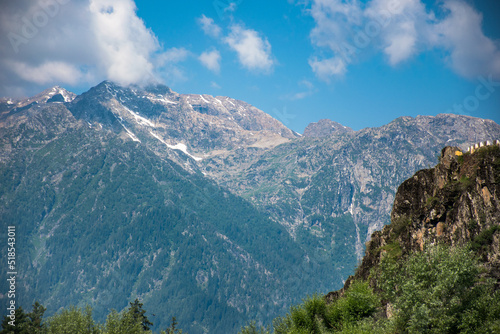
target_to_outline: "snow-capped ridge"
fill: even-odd
[[[40,93],[26,99],[22,99],[16,103],[11,100],[7,101],[7,104],[11,105],[15,105],[16,108],[24,107],[30,104],[55,103],[66,103],[71,102],[78,96],[62,87],[56,85],[43,91]]]

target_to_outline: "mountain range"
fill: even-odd
[[[380,231],[374,232],[366,246],[366,253],[354,274],[350,276],[341,290],[329,292],[326,296],[316,295],[305,298],[301,304],[292,306],[289,313],[273,320],[272,330],[251,324],[242,329],[242,333],[322,333],[448,333],[498,333],[500,329],[500,226],[499,221],[500,142],[481,142],[478,148],[464,152],[458,147],[443,147],[438,164],[433,168],[420,170],[398,187],[391,214],[391,222]]]
[[[356,131],[330,120],[321,120],[307,126],[302,135],[290,130],[277,120],[247,103],[222,96],[179,94],[162,85],[122,87],[107,80],[78,96],[60,87],[53,87],[29,99],[0,99],[0,217],[3,226],[16,225],[18,233],[19,303],[28,306],[35,300],[42,301],[51,315],[62,307],[89,303],[97,314],[106,314],[110,308],[123,309],[136,297],[144,302],[145,308],[156,310],[152,321],[157,328],[165,327],[172,314],[189,333],[232,333],[251,318],[266,323],[308,294],[337,290],[353,272],[364,251],[364,244],[372,233],[387,224],[398,186],[418,170],[435,165],[442,147],[450,144],[463,149],[476,142],[500,138],[500,126],[492,121],[461,115],[442,114],[435,116],[401,117],[384,126]],[[3,291],[6,280],[1,277]]]

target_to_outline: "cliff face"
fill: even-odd
[[[451,245],[460,244],[471,241],[481,232],[500,223],[500,147],[492,146],[483,149],[473,154],[469,154],[459,157],[455,153],[458,149],[450,147],[443,149],[440,163],[433,169],[420,171],[411,178],[403,183],[398,190],[391,215],[391,221],[395,223],[410,219],[410,235],[402,235],[404,244],[410,250],[423,249],[425,243],[434,243],[438,241],[443,241]]]
[[[426,245],[441,242],[450,245],[463,245],[470,242],[487,269],[487,275],[500,280],[500,146],[487,146],[471,154],[460,155],[458,147],[446,147],[442,150],[439,164],[433,168],[421,170],[400,185],[396,194],[391,215],[391,224],[372,234],[371,240],[366,245],[366,255],[353,278],[371,280],[370,271],[379,264],[382,257],[387,253],[401,258],[414,251],[421,251]],[[329,293],[328,298],[333,298],[341,292]],[[345,286],[349,285],[353,277],[350,277]],[[373,280],[371,285],[377,285]]]

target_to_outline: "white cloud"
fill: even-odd
[[[41,85],[53,82],[65,82],[71,84],[75,84],[83,78],[78,68],[71,64],[55,61],[56,62],[49,61],[44,63],[39,66],[32,66],[23,62],[13,61],[10,64],[11,70],[21,78],[27,81],[30,81]]]
[[[222,29],[216,24],[215,24],[213,19],[205,16],[206,15],[201,15],[203,16],[198,19],[198,23],[202,26],[201,27],[205,34],[214,38],[218,38],[221,34],[222,33]]]
[[[100,55],[101,65],[105,70],[109,79],[123,85],[127,85],[133,83],[140,83],[150,80],[153,72],[153,65],[151,61],[151,56],[159,47],[157,40],[153,33],[145,27],[144,22],[136,14],[136,8],[135,3],[131,0],[90,0],[89,10],[91,15],[91,27],[96,39],[97,44]]]
[[[271,53],[271,46],[267,39],[262,39],[255,30],[249,29],[245,29],[239,25],[232,25],[230,33],[224,40],[233,50],[237,52],[238,58],[242,65],[249,70],[260,72],[269,72],[272,70],[274,63]]]
[[[448,64],[457,72],[462,75],[469,78],[473,78],[479,75],[491,75],[496,78],[500,78],[500,51],[498,45],[493,41],[484,35],[481,29],[482,19],[482,15],[476,11],[466,3],[461,1],[447,1],[443,6],[451,12],[445,19],[436,26],[436,38],[439,45],[450,51],[450,55],[447,60]]]
[[[237,8],[238,4],[235,2],[233,2],[228,5],[230,6],[228,6],[223,10],[226,12],[235,12]],[[238,1],[241,2],[241,0]]]
[[[163,50],[154,34],[137,15],[134,0],[91,0],[79,1],[57,0],[19,0],[15,1],[2,2],[0,13],[0,35],[9,37],[4,39],[0,48],[0,81],[3,85],[0,89],[0,96],[9,92],[21,92],[23,87],[28,95],[53,84],[68,85],[95,84],[105,79],[115,81],[123,85],[134,83],[139,84],[154,80],[158,76],[170,75],[180,78],[184,73],[174,64],[187,58],[187,51],[182,49]]]
[[[361,53],[380,52],[386,54],[389,65],[394,66],[410,59],[419,53],[435,49],[444,49],[450,56],[444,60],[458,74],[470,78],[480,75],[492,75],[500,78],[500,58],[498,45],[484,34],[481,27],[482,16],[463,0],[445,0],[439,4],[447,15],[438,20],[434,12],[426,9],[421,0],[372,0],[363,5],[357,0],[313,0],[310,11],[316,25],[310,32],[311,41],[320,51],[321,56],[312,56],[308,62],[318,77],[326,81],[330,78],[344,74],[350,64],[360,59]]]
[[[339,57],[334,57],[332,58],[318,60],[317,58],[313,58],[309,60],[309,64],[316,75],[321,79],[325,81],[328,81],[330,77],[335,76],[340,76],[346,73],[347,65],[345,61]]]
[[[314,0],[310,12],[317,25],[312,30],[310,36],[313,43],[317,46],[330,48],[334,52],[340,48],[341,43],[351,38],[353,33],[351,28],[361,24],[362,11],[357,2],[337,0]]]
[[[93,80],[100,75],[95,65],[99,63],[99,56],[95,51],[95,38],[89,30],[88,18],[89,20],[88,2],[79,1],[73,2],[57,0],[20,0],[2,2],[0,12],[0,36],[10,36],[1,40],[0,51],[0,95],[6,95],[10,93],[18,95],[32,94],[53,84],[73,84],[88,80]]]
[[[216,24],[212,18],[202,15],[197,21],[206,35],[215,38],[220,42],[227,44],[237,54],[240,64],[245,68],[251,71],[265,73],[271,72],[274,64],[271,53],[271,45],[265,37],[261,37],[257,31],[245,28],[240,24],[233,24],[229,27],[230,33],[226,36],[222,36],[222,28]],[[203,52],[198,58],[203,65],[212,71],[218,73],[220,70],[220,54],[217,50]],[[223,8],[223,12],[235,12],[238,3],[232,1],[228,6]]]
[[[220,61],[221,57],[219,51],[215,50],[211,50],[213,51],[206,51],[201,54],[198,58],[203,65],[210,70],[214,72],[219,73],[220,69]]]
[[[399,24],[399,29],[391,33],[387,36],[386,41],[388,45],[384,48],[384,52],[389,56],[389,63],[392,65],[396,65],[401,62],[407,59],[413,55],[415,51],[416,40],[417,42],[416,35],[415,26],[410,22],[406,22]]]
[[[187,59],[191,54],[187,49],[183,48],[179,48],[173,47],[162,53],[158,55],[156,61],[156,65],[161,67],[166,65],[167,64],[179,63]]]
[[[389,64],[394,66],[410,58],[417,53],[419,49],[423,49],[428,43],[426,35],[434,20],[434,14],[431,12],[426,12],[425,5],[418,0],[402,0],[398,1],[388,0],[372,0],[364,13],[366,19],[365,26],[368,26],[374,22],[379,23],[380,32],[373,39],[374,44],[379,46],[388,57]]]

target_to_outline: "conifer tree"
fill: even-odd
[[[46,327],[44,323],[43,322],[43,316],[46,310],[47,309],[37,301],[33,304],[33,308],[32,312],[29,313],[28,316],[30,320],[30,324],[29,326],[31,330],[31,333],[36,334],[41,334],[46,332]]]
[[[29,319],[25,313],[22,307],[18,307],[20,308],[15,309],[15,320],[13,320],[7,315],[3,318],[2,323],[2,329],[0,332],[0,334],[27,334]],[[15,326],[10,325],[9,322],[11,322],[14,321]]]
[[[146,331],[150,330],[150,326],[153,326],[153,323],[151,323],[145,314],[146,312],[147,311],[142,308],[143,304],[139,302],[140,301],[136,298],[134,302],[130,302],[130,306],[129,309],[127,313],[131,315],[133,320],[136,321],[140,321],[144,330]]]
[[[171,322],[171,323],[170,327],[165,330],[167,331],[162,331],[161,334],[183,334],[183,331],[179,329],[177,329],[177,324],[176,317],[172,317]]]

